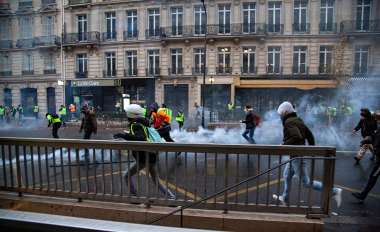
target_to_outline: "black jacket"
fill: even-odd
[[[375,118],[370,115],[369,115],[365,118],[360,120],[358,124],[354,129],[356,131],[361,130],[361,133],[362,137],[371,136],[376,131],[377,127],[377,123],[375,119]]]
[[[291,113],[284,117],[283,122],[284,130],[283,128],[284,137],[283,141],[284,141],[283,145],[306,145],[305,139],[307,140],[309,145],[315,145],[315,143],[313,135],[309,128],[305,125],[302,119],[298,117],[296,113]]]
[[[94,113],[92,111],[88,111],[88,113],[82,118],[82,122],[81,125],[80,130],[84,130],[86,132],[90,132],[97,133],[97,122]]]
[[[380,159],[380,129],[378,129],[371,137],[371,139],[364,140],[360,143],[365,144],[372,144],[375,152],[375,154],[377,157],[377,159]]]
[[[146,141],[146,138],[149,137],[149,132],[147,128],[146,131],[147,134],[145,134],[143,126],[148,127],[149,127],[149,123],[147,119],[143,118],[138,118],[131,121],[130,126],[130,133],[120,134],[119,134],[121,138],[122,138],[129,141]],[[139,157],[139,163],[141,163],[145,164],[146,161],[145,156],[145,151],[132,151],[132,153],[133,157],[137,160],[137,153]],[[150,152],[149,153],[149,164],[156,163],[156,155]],[[132,130],[133,132],[135,134],[132,134]]]
[[[246,115],[246,120],[241,122],[246,124],[246,129],[251,129],[256,127],[256,125],[254,120],[254,116],[252,110],[248,110],[247,114]]]

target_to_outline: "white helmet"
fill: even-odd
[[[142,107],[136,104],[132,104],[128,106],[125,111],[126,111],[126,114],[128,118],[134,118],[143,117],[143,112]]]

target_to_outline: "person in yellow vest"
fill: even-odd
[[[141,104],[141,107],[143,111],[143,118],[146,118],[147,117],[146,110],[144,107],[144,104]]]
[[[23,107],[20,105],[18,105],[18,109],[17,110],[19,114],[18,121],[21,121],[21,119],[25,119],[24,115],[23,114]]]
[[[66,125],[66,121],[65,123],[66,119],[66,107],[63,105],[61,105],[61,108],[59,110],[60,117],[62,124],[62,125],[65,129]]]
[[[157,111],[162,110],[164,110],[169,117],[169,123],[171,123],[172,119],[172,110],[171,110],[168,108],[167,107],[164,102],[163,104],[162,102],[162,108],[161,108]]]
[[[38,119],[39,107],[36,105],[35,104],[34,111],[34,112],[36,120]]]
[[[228,105],[228,110],[234,111],[233,110],[234,105],[231,100],[230,103]]]
[[[4,121],[5,109],[2,104],[1,106],[0,104],[0,120],[2,124]]]
[[[58,135],[58,130],[61,126],[61,120],[60,120],[58,115],[56,114],[54,114],[46,113],[45,117],[47,118],[48,122],[48,126],[49,128],[51,124],[53,125],[52,132],[54,138],[59,138]]]
[[[184,124],[184,117],[183,110],[180,110],[180,112],[178,112],[176,119],[177,123],[178,121],[179,126],[179,130],[181,131]]]

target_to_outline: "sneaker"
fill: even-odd
[[[286,201],[284,201],[282,196],[280,196],[278,197],[277,195],[273,194],[273,200],[274,198],[277,202],[277,199],[279,199],[280,203],[285,206],[287,205]]]
[[[336,200],[338,208],[340,208],[342,203],[342,191],[343,193],[342,189],[338,189],[338,191],[336,195],[333,195],[333,198]]]
[[[355,159],[358,164],[360,160],[355,156],[354,159]]]
[[[357,200],[361,202],[364,202],[365,198],[365,197],[362,196],[361,193],[357,193],[351,192],[351,196]]]
[[[369,159],[372,161],[375,160],[375,156],[373,156]]]
[[[248,142],[251,144],[253,144],[253,142],[251,141]]]

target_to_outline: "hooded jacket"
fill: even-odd
[[[305,125],[302,119],[298,117],[294,110],[292,106],[289,102],[284,102],[279,106],[278,113],[281,117],[283,121],[283,132],[284,136],[283,141],[283,145],[306,145],[305,139],[307,140],[309,145],[315,145],[315,143],[313,135],[309,128]]]
[[[246,124],[246,129],[251,129],[256,127],[255,120],[254,122],[253,109],[251,108],[247,110],[246,116],[246,120],[241,122],[244,123]]]
[[[362,137],[370,136],[373,135],[377,128],[377,123],[374,117],[372,117],[368,109],[366,108],[364,108],[360,110],[365,112],[365,115],[363,121],[361,118],[358,124],[354,129],[356,131],[361,130],[361,133]]]
[[[83,116],[81,125],[80,130],[84,130],[86,132],[90,132],[97,133],[97,122],[94,113],[92,111],[88,110],[88,112]]]

